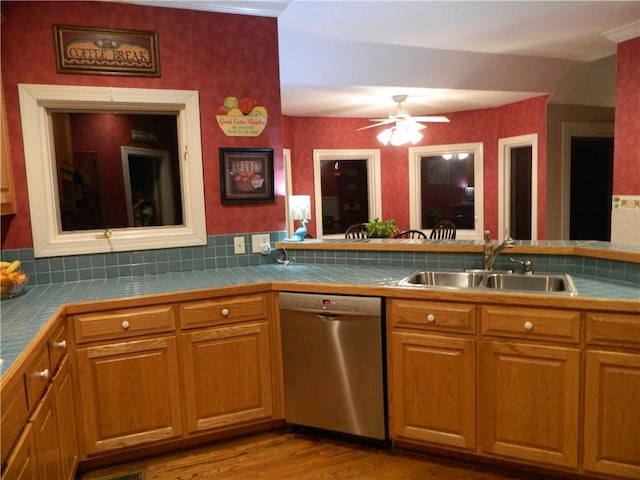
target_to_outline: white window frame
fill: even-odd
[[[515,148],[532,146],[531,169],[531,240],[538,240],[538,234],[538,134],[528,134],[519,136],[503,138],[499,139],[498,144],[498,234],[498,241],[503,241],[510,233],[507,228],[509,222],[511,201],[510,203],[511,155],[511,150]]]
[[[203,182],[199,98],[198,91],[103,87],[18,84],[33,244],[35,257],[44,257],[205,245],[207,240]],[[110,230],[90,230],[75,232],[63,232],[61,228],[56,176],[54,143],[49,109],[81,111],[111,111],[145,113],[175,113],[177,117],[178,147],[180,154],[180,175],[183,211],[183,225],[154,227],[119,228]]]
[[[422,230],[429,236],[431,230],[423,230],[421,219],[422,215],[421,206],[420,162],[422,157],[470,152],[474,154],[474,229],[458,229],[456,233],[456,240],[479,240],[483,238],[484,222],[484,152],[483,143],[476,143],[424,146],[409,148],[408,156],[409,186],[409,212],[410,228]]]
[[[322,203],[321,180],[321,161],[335,161],[366,160],[368,184],[368,206],[370,218],[383,218],[382,211],[381,163],[380,149],[314,149],[313,153],[314,167],[314,180],[315,218],[317,238],[344,238],[344,233],[324,235],[322,227]]]

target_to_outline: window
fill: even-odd
[[[379,149],[370,150],[314,150],[314,177],[316,230],[318,237],[344,237],[344,233],[351,224],[367,222],[372,218],[381,218],[381,191],[380,158]]]
[[[456,239],[480,239],[484,228],[483,213],[484,204],[483,197],[483,147],[480,143],[419,147],[409,148],[409,172],[410,218],[411,228],[430,231],[437,222],[444,220],[452,221],[457,227]]]
[[[204,204],[200,126],[199,96],[197,91],[75,86],[20,84],[19,96],[25,155],[25,162],[33,237],[34,255],[40,257],[178,247],[206,244],[206,224]],[[58,179],[53,131],[52,113],[65,111],[72,112],[99,112],[168,115],[175,119],[176,151],[180,153],[179,171],[175,178],[179,176],[181,190],[174,195],[180,199],[183,213],[183,221],[168,222],[176,225],[148,226],[133,228],[112,228],[108,225],[101,225],[98,229],[63,231],[59,200]],[[94,131],[93,135],[104,136],[106,132]],[[114,142],[119,150],[120,145]]]

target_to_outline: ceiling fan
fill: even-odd
[[[391,98],[398,104],[397,109],[395,114],[390,114],[388,118],[384,119],[369,119],[369,120],[377,123],[357,129],[358,131],[366,129],[394,123],[396,127],[408,127],[414,130],[421,130],[427,127],[419,122],[449,122],[448,118],[444,116],[417,116],[413,117],[403,110],[401,105],[406,99],[408,95],[395,95]]]

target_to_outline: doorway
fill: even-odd
[[[528,134],[520,136],[499,139],[498,164],[498,188],[499,192],[498,205],[498,240],[502,241],[508,237],[518,240],[538,240],[538,134]]]
[[[176,207],[170,156],[168,151],[129,147],[122,146],[123,171],[129,227],[141,227],[161,225],[176,225],[180,221],[177,217],[181,210]]]
[[[570,240],[593,240],[610,241],[611,235],[611,210],[613,166],[613,138],[595,137],[571,137],[570,206]]]

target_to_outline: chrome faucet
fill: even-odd
[[[508,237],[498,246],[494,249],[493,244],[490,239],[490,233],[487,229],[484,232],[484,253],[483,257],[484,261],[484,270],[492,270],[494,265],[495,261],[500,253],[506,248],[512,248],[515,244],[514,240],[510,237]]]

